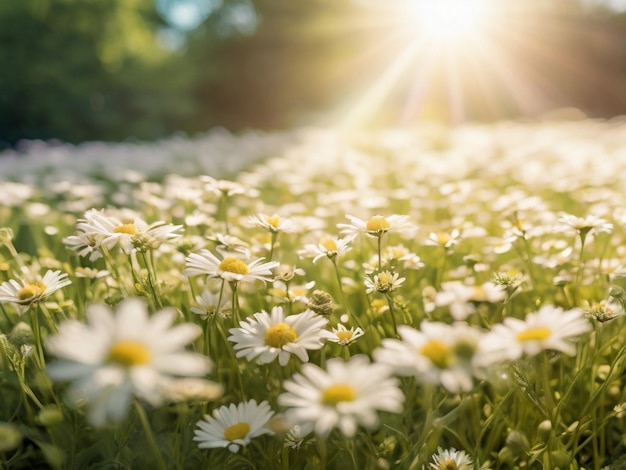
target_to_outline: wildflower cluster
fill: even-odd
[[[626,173],[626,138],[615,126],[591,122],[449,130],[450,147],[442,150],[439,131],[352,136],[350,143],[314,132],[311,139],[283,139],[282,155],[259,162],[229,180],[217,174],[185,176],[167,167],[154,179],[131,172],[102,181],[102,174],[83,185],[49,181],[53,175],[41,172],[46,184],[2,181],[0,244],[0,378],[4,387],[0,411],[0,468],[99,468],[110,463],[121,468],[380,468],[407,469],[618,468],[626,429],[624,410],[626,228],[622,175]],[[243,136],[232,152],[251,153],[249,138]],[[599,147],[613,154],[610,163],[597,166]],[[558,134],[563,147],[553,148],[547,132]],[[568,146],[588,146],[588,152],[568,152]]]

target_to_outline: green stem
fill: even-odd
[[[165,462],[157,444],[146,413],[143,407],[138,400],[134,400],[134,405],[144,431],[148,445],[155,459],[155,463],[160,470],[167,470],[167,466]]]
[[[385,296],[387,300],[389,306],[391,319],[392,321],[394,335],[397,337],[398,335],[397,328],[397,324],[395,316],[395,308],[393,300],[391,296],[392,295],[386,294]]]

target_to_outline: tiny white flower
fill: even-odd
[[[429,464],[429,468],[432,470],[448,470],[452,469],[457,470],[473,470],[477,467],[475,467],[471,458],[465,451],[458,451],[454,448],[446,449],[445,450],[438,446],[437,453],[432,456],[432,460]]]
[[[332,332],[328,332],[327,338],[329,341],[337,343],[341,345],[348,345],[352,343],[360,337],[364,335],[364,331],[359,327],[352,327],[348,330],[343,324],[339,323],[336,328],[332,327]]]
[[[207,415],[197,423],[198,429],[194,430],[195,436],[193,440],[197,442],[200,449],[225,448],[234,453],[238,452],[240,447],[247,446],[253,438],[266,434],[274,434],[266,425],[274,413],[266,401],[257,404],[255,399],[235,405],[223,406],[213,411],[212,416]]]
[[[56,271],[48,270],[43,277],[35,280],[31,280],[21,279],[19,282],[12,279],[3,283],[0,286],[0,303],[5,302],[12,302],[21,305],[28,305],[39,302],[48,297],[61,288],[71,284],[71,280],[68,279],[67,273],[63,273],[59,270]]]
[[[48,366],[47,373],[54,381],[71,382],[68,391],[69,400],[77,405],[86,402],[88,408],[87,415],[89,422],[96,427],[109,421],[120,422],[126,415],[131,399],[135,396],[155,406],[162,402],[173,377],[203,376],[210,371],[211,363],[207,357],[184,350],[184,346],[201,334],[201,327],[189,323],[172,326],[177,316],[175,309],[164,309],[149,316],[146,305],[139,299],[130,298],[119,304],[115,312],[105,305],[95,304],[87,307],[87,325],[75,320],[67,320],[60,324],[58,334],[48,337],[46,343],[47,350],[59,359]]]
[[[292,353],[304,362],[309,361],[307,350],[315,350],[323,348],[324,328],[329,320],[308,309],[301,313],[294,315],[285,316],[282,307],[278,306],[272,308],[271,315],[264,311],[256,313],[250,318],[241,321],[239,328],[232,328],[228,331],[232,334],[227,340],[235,342],[236,357],[244,357],[249,361],[254,360],[261,365],[274,361],[277,357],[281,366],[286,366]]]
[[[367,220],[363,220],[351,215],[345,215],[350,220],[351,224],[337,224],[337,228],[341,229],[341,233],[351,237],[363,233],[371,237],[379,237],[388,232],[411,233],[415,231],[416,226],[409,221],[409,217],[405,215],[394,215],[388,216],[376,215]]]
[[[304,249],[298,251],[299,258],[313,258],[313,263],[324,257],[332,259],[353,249],[350,245],[354,239],[354,236],[339,238],[335,236],[323,236],[317,244],[306,244]]]
[[[287,407],[286,414],[287,419],[295,424],[301,425],[312,424],[316,434],[324,438],[336,427],[347,437],[354,436],[359,424],[372,430],[379,423],[377,411],[398,413],[402,411],[404,398],[396,378],[390,376],[390,369],[380,364],[372,364],[365,355],[356,355],[348,363],[336,357],[327,361],[325,370],[311,363],[307,363],[302,366],[301,372],[284,382],[283,386],[286,391],[278,397],[278,404]]]
[[[400,278],[398,273],[392,273],[388,271],[383,271],[371,277],[365,278],[364,282],[366,287],[366,293],[378,292],[385,294],[391,293],[397,290],[407,278]]]
[[[250,217],[250,221],[255,225],[263,228],[271,232],[277,233],[278,232],[293,233],[297,231],[297,227],[295,223],[289,219],[281,218],[278,214],[274,214],[271,216],[261,213]]]

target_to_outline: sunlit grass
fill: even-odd
[[[432,468],[617,468],[624,459],[624,369],[626,358],[623,307],[626,270],[624,188],[626,134],[621,122],[586,121],[565,123],[501,124],[444,129],[436,127],[353,135],[317,130],[235,137],[217,134],[198,141],[183,139],[154,146],[59,148],[53,172],[32,150],[29,172],[4,172],[0,210],[0,383],[0,460],[2,468],[255,468],[259,469]],[[205,152],[240,163],[229,168],[196,157]],[[140,166],[157,148],[163,153],[148,170]],[[100,163],[95,172],[78,159]],[[185,159],[188,171],[174,157]]]

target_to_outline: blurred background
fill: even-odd
[[[427,120],[452,125],[510,119],[537,119],[555,109],[572,108],[590,117],[606,118],[626,113],[626,0],[167,0],[1,0],[0,5],[0,149],[18,145],[21,139],[53,139],[73,143],[85,141],[153,141],[179,133],[190,136],[220,126],[234,132],[250,129],[273,130],[304,126],[383,127],[414,126]]]

